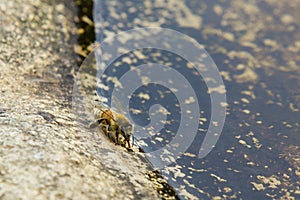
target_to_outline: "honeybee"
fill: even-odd
[[[129,149],[131,149],[130,140],[132,136],[134,127],[133,126],[125,115],[121,113],[119,113],[115,111],[105,104],[101,99],[102,98],[99,98],[94,101],[93,112],[95,120],[95,121],[88,126],[91,128],[93,128],[99,125],[100,129],[102,130],[104,134],[106,134],[109,139],[116,144],[120,145]],[[123,111],[119,102],[115,99],[114,99],[118,105],[120,111],[123,112]],[[127,148],[126,146],[127,143]]]

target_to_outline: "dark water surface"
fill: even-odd
[[[205,1],[147,0],[143,1],[131,0],[96,0],[94,5],[94,17],[97,33],[96,37],[98,42],[114,34],[134,28],[156,26],[173,29],[193,38],[204,47],[217,65],[225,85],[228,106],[226,120],[221,136],[214,148],[206,157],[200,159],[196,156],[208,126],[209,122],[203,121],[199,126],[199,130],[190,147],[185,154],[174,163],[161,171],[183,199],[300,199],[300,154],[299,150],[300,134],[299,122],[300,116],[300,33],[299,29],[300,9],[300,1],[247,0],[229,1],[223,0],[211,2]],[[168,95],[173,95],[165,88],[152,88],[151,91],[157,91],[153,96],[156,101],[150,103],[146,101],[142,102],[137,97],[139,93],[147,93],[147,88],[142,87],[133,94],[129,106],[136,110],[141,109],[142,113],[131,114],[135,123],[146,126],[149,122],[147,115],[143,115],[154,103],[158,104],[161,99],[161,105],[175,113],[167,114],[169,122],[160,133],[158,137],[154,136],[144,140],[146,153],[162,147],[173,138],[181,118],[176,114],[181,112],[177,105],[175,97],[169,97],[175,101],[168,101]],[[147,56],[142,60],[135,51],[122,56],[114,62],[123,64],[117,70],[106,73],[122,74],[134,66],[124,58],[136,59],[135,66],[151,62],[155,62],[180,68],[183,73],[191,73],[186,60],[176,57],[170,53],[159,50],[144,49],[137,52]],[[200,110],[203,118],[210,119],[210,108],[211,104],[204,79],[199,76],[200,95],[202,92]],[[159,90],[163,92],[167,97],[162,99]],[[103,95],[109,97],[109,92]]]

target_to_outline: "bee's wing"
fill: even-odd
[[[103,102],[101,103],[107,104],[108,103],[108,99],[105,97],[104,97],[97,95],[98,98],[100,102]]]
[[[119,112],[120,113],[125,114],[120,102],[114,95],[113,98],[113,99],[117,106],[117,108]]]
[[[97,94],[95,100],[92,101],[92,103],[95,108],[102,109],[109,108],[108,104],[107,106],[108,99],[104,97],[102,97],[98,95]]]

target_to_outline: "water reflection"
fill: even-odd
[[[210,3],[203,1],[110,1],[100,0],[95,2],[95,17],[98,41],[115,33],[138,27],[158,26],[171,28],[191,36],[204,46],[216,63],[225,81],[229,106],[225,126],[220,139],[214,149],[207,157],[200,159],[194,156],[198,146],[197,142],[202,141],[204,134],[199,133],[186,153],[172,165],[166,168],[162,172],[176,189],[183,199],[209,199],[234,198],[259,199],[300,198],[299,179],[300,174],[299,163],[299,114],[300,98],[299,81],[300,47],[299,17],[300,1],[274,1],[215,1]],[[201,94],[201,109],[208,120],[210,115],[210,102],[203,83]],[[134,99],[130,102],[134,109],[146,109],[150,106],[145,103],[145,107],[134,107],[138,100]],[[154,144],[148,141],[149,148],[158,148],[163,144],[158,141]],[[203,121],[199,129],[205,132],[208,121]],[[146,123],[148,119],[142,120],[137,113],[134,117],[142,123]],[[176,62],[178,66],[186,66],[183,60]],[[176,126],[176,118],[166,130]],[[160,54],[159,58],[164,59],[173,56]],[[122,64],[122,70],[131,66]],[[163,60],[165,65],[168,60]],[[162,138],[167,137],[164,133]],[[144,93],[143,88],[139,89]]]

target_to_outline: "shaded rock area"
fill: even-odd
[[[71,112],[72,70],[76,68],[76,59],[73,53],[73,47],[76,31],[73,21],[75,7],[55,1],[15,0],[0,2],[0,20],[1,24],[0,35],[0,136],[0,199],[154,199],[158,197],[150,181],[146,178],[147,164],[142,161],[144,155],[134,152],[128,152],[123,148],[111,143],[95,130],[80,129],[80,125],[76,123],[74,114]]]

